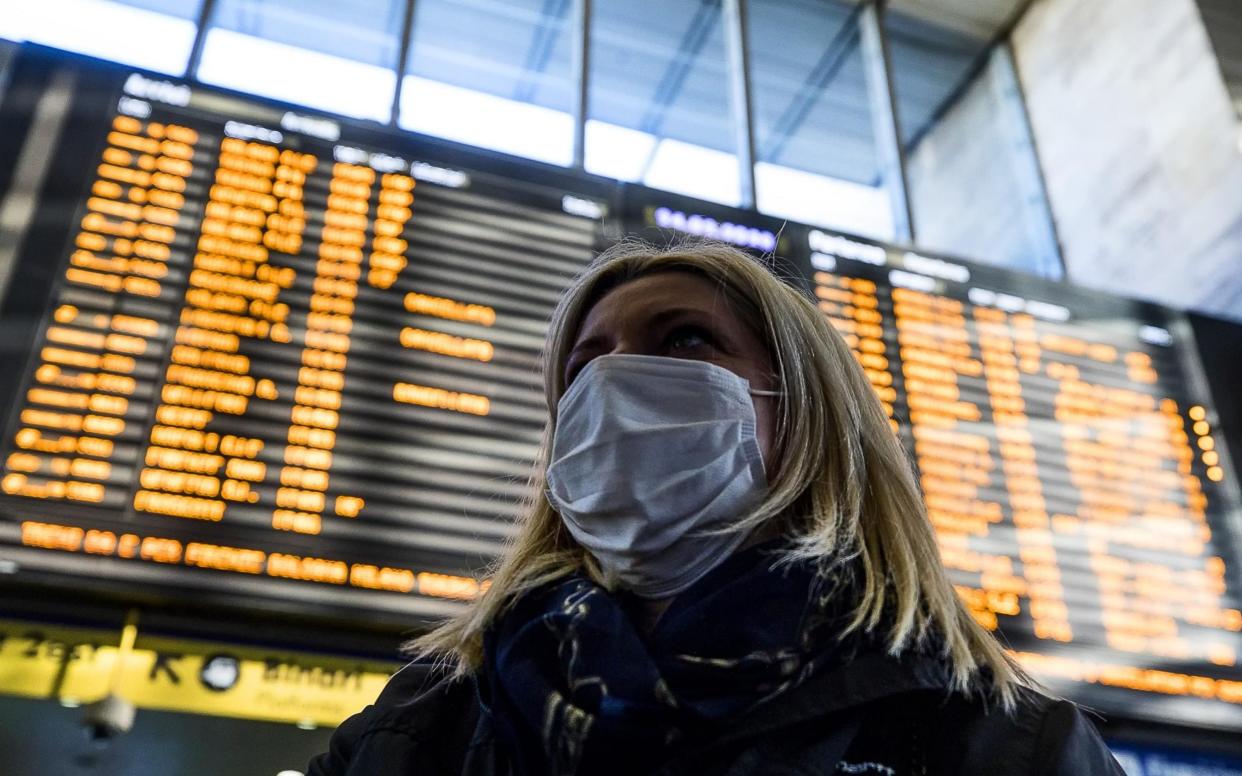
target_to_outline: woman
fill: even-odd
[[[499,774],[1122,774],[1093,729],[1072,704],[1044,697],[965,610],[945,575],[911,469],[878,401],[848,348],[811,302],[748,255],[723,244],[701,243],[663,250],[627,243],[607,251],[567,290],[550,322],[544,375],[547,401],[557,411],[548,424],[534,495],[517,537],[495,570],[490,589],[465,612],[414,643],[421,656],[438,658],[437,672],[399,671],[375,705],[341,725],[310,774],[460,773]]]

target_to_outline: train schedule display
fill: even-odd
[[[980,623],[1003,637],[1017,659],[1045,682],[1103,708],[1145,709],[1193,723],[1242,724],[1242,596],[1238,574],[1238,489],[1187,316],[1157,306],[1107,296],[979,265],[917,253],[634,188],[623,209],[628,226],[705,235],[791,257],[819,309],[851,348],[915,464],[945,565],[959,594]]]
[[[93,568],[104,579],[210,588],[246,600],[385,610],[410,618],[440,615],[479,593],[480,569],[508,536],[545,419],[538,363],[545,322],[564,284],[592,258],[605,208],[597,192],[509,180],[420,157],[410,144],[383,145],[336,122],[134,73],[117,82],[100,120],[72,129],[55,153],[75,188],[64,200],[62,232],[20,262],[56,264],[29,352],[17,359],[0,476],[1,529],[8,556],[24,570],[79,574]],[[17,279],[10,293],[27,296],[32,286]]]

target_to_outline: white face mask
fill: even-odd
[[[556,429],[547,476],[550,498],[573,537],[595,557],[603,571],[643,598],[663,598],[683,591],[732,554],[747,537],[742,531],[722,531],[757,505],[766,493],[767,485],[750,394],[777,395],[769,391],[749,391],[749,382],[726,369],[703,361],[625,354],[598,356],[586,366],[558,404]]]

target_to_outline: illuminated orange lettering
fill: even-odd
[[[495,350],[491,343],[483,340],[464,338],[438,332],[406,327],[401,330],[399,340],[401,345],[408,348],[427,351],[465,359],[471,359],[486,362],[492,359]]]
[[[321,529],[321,516],[313,513],[295,511],[287,509],[278,509],[273,512],[272,527],[278,530],[307,534],[318,534]]]
[[[261,574],[267,557],[263,551],[195,542],[185,545],[185,565],[220,570],[254,574]]]
[[[493,308],[475,304],[468,304],[445,298],[437,297],[412,292],[403,297],[406,310],[412,313],[490,326],[494,324],[496,316]]]
[[[74,552],[80,550],[86,532],[80,528],[48,523],[25,521],[21,525],[22,544],[28,546]]]
[[[219,501],[145,490],[139,490],[134,496],[134,507],[137,511],[148,512],[192,519],[211,521],[218,521],[222,519],[225,509],[225,504]],[[143,557],[146,557],[145,544],[144,540]]]
[[[472,578],[425,572],[419,572],[417,576],[417,589],[420,594],[437,597],[470,600],[476,597],[481,590],[478,581]]]
[[[399,402],[476,415],[487,415],[490,411],[490,400],[484,396],[447,390],[419,385],[399,382],[394,385],[393,398]]]

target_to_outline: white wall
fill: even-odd
[[[1036,0],[1013,34],[1015,55],[1070,279],[1078,283],[1242,319],[1242,152],[1239,148],[1237,120],[1194,0]]]
[[[906,170],[918,244],[929,249],[979,261],[1059,278],[1060,264],[1026,124],[1007,52],[1002,48],[992,53],[988,63],[922,139],[908,153]]]

